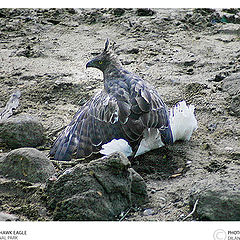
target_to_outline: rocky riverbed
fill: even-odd
[[[21,95],[18,106],[11,117],[0,122],[0,220],[88,220],[85,213],[74,212],[74,208],[81,206],[84,196],[96,203],[100,197],[107,210],[95,215],[91,213],[97,220],[104,219],[102,213],[106,213],[109,219],[136,221],[240,220],[240,57],[240,9],[132,9],[0,9],[0,56],[1,60],[0,77],[0,112],[4,109],[12,93],[20,89]],[[107,38],[116,42],[116,52],[125,68],[136,73],[156,87],[166,104],[171,107],[183,99],[189,104],[194,104],[198,127],[189,142],[177,142],[172,146],[152,151],[136,158],[130,164],[123,156],[114,166],[125,178],[115,176],[112,183],[118,182],[119,189],[107,184],[108,196],[102,193],[104,182],[110,179],[111,168],[98,160],[93,163],[86,159],[68,162],[58,162],[49,160],[48,153],[53,141],[59,133],[70,121],[74,114],[98,89],[103,87],[102,75],[98,70],[86,69],[86,63],[102,50]],[[70,181],[74,186],[74,179],[84,175],[95,164],[99,164],[108,177],[98,177],[103,181],[99,186],[96,180],[96,175],[92,174],[95,180],[87,178],[90,183],[94,182],[97,187],[92,190],[84,189],[84,193],[80,193],[81,186],[72,188],[76,191],[68,200],[57,191],[63,181]],[[38,176],[29,177],[35,169],[39,170],[39,162],[46,168],[39,181]],[[108,199],[119,199],[116,188],[124,193],[123,204],[116,200],[116,205]],[[140,190],[142,200],[138,202],[136,197]],[[19,167],[15,168],[11,159],[15,160]],[[37,129],[36,134],[31,132]],[[6,166],[12,171],[7,171]]]

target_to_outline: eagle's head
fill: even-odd
[[[107,38],[105,45],[104,51],[99,55],[87,63],[86,68],[91,67],[96,68],[102,71],[103,72],[110,66],[112,65],[117,67],[118,66],[122,64],[118,61],[118,60],[114,55],[113,51],[114,45],[115,43],[112,44],[110,48],[109,43],[108,39]]]

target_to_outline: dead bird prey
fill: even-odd
[[[194,108],[186,106],[185,102],[180,103],[170,111],[170,118],[167,107],[164,103],[156,90],[150,85],[138,76],[125,70],[113,52],[113,46],[110,48],[108,39],[105,44],[105,48],[103,52],[95,58],[87,63],[86,68],[91,67],[99,69],[103,72],[104,82],[104,88],[80,108],[71,122],[59,136],[56,140],[49,154],[57,160],[70,160],[74,154],[77,158],[88,157],[95,153],[109,154],[115,151],[120,151],[124,153],[128,156],[132,155],[135,156],[167,144],[171,144],[178,139],[189,139],[193,131],[198,126],[194,114]],[[174,122],[174,118],[178,119],[179,125]]]

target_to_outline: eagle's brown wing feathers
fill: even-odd
[[[119,110],[116,99],[114,97],[110,97],[104,90],[99,93],[82,107],[75,115],[71,122],[59,136],[56,140],[50,152],[50,155],[53,155],[55,159],[62,160],[70,160],[72,156],[75,152],[77,157],[87,157],[94,153],[99,152],[102,144],[106,143],[113,138],[121,136],[120,130],[119,132],[117,125]]]
[[[165,131],[169,126],[168,115],[165,104],[163,102],[156,91],[139,80],[132,87],[130,91],[120,87],[117,89],[118,95],[114,95],[114,91],[110,94],[103,90],[97,94],[78,111],[71,122],[56,140],[53,147],[50,152],[50,155],[53,155],[55,159],[62,160],[70,160],[73,154],[76,154],[76,157],[87,157],[94,153],[101,151],[101,146],[115,138],[116,139],[122,138],[127,140],[130,144],[136,142],[142,137],[144,129],[149,128],[161,128]],[[119,92],[124,94],[119,97]]]

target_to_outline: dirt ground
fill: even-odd
[[[104,44],[107,38],[116,42],[116,52],[126,69],[136,73],[156,87],[166,104],[171,107],[183,99],[189,104],[194,104],[198,127],[189,142],[177,142],[172,146],[153,151],[138,157],[133,161],[132,166],[146,181],[151,202],[141,208],[131,209],[123,220],[134,221],[172,221],[183,220],[191,211],[189,204],[189,195],[195,183],[208,177],[233,177],[232,172],[240,169],[240,129],[239,112],[235,112],[231,107],[232,99],[228,92],[223,91],[224,80],[233,73],[240,73],[240,9],[232,9],[95,9],[0,9],[0,60],[0,108],[4,107],[12,92],[19,88],[22,94],[19,107],[15,113],[23,112],[36,116],[44,125],[46,136],[45,144],[38,149],[47,153],[60,130],[69,123],[74,114],[98,89],[103,87],[102,75],[100,71],[93,69],[86,69],[86,63],[103,50]],[[13,205],[13,200],[7,203],[5,198],[1,210],[13,209],[12,213],[20,214],[20,220],[50,220],[52,216],[34,214],[30,216],[23,211],[17,211],[18,204]],[[2,147],[0,155],[11,150]],[[193,220],[192,215],[185,220]]]

